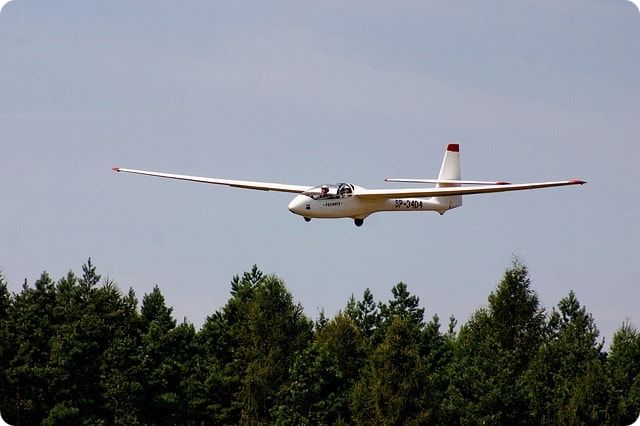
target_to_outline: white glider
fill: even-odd
[[[307,222],[314,218],[352,218],[357,226],[361,226],[365,218],[375,212],[390,211],[436,211],[442,215],[448,210],[461,206],[463,195],[491,193],[575,185],[583,185],[585,181],[575,179],[560,181],[513,184],[501,181],[461,180],[459,144],[448,144],[437,179],[413,179],[387,178],[387,182],[396,182],[426,184],[436,184],[431,188],[424,187],[393,189],[367,189],[348,183],[327,184],[319,186],[297,185],[252,181],[222,179],[113,167],[112,171],[131,173],[173,179],[228,186],[238,188],[267,191],[285,192],[298,194],[287,206],[292,213],[302,216]]]

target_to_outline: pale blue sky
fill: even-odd
[[[548,310],[573,288],[608,340],[626,317],[640,326],[640,169],[640,12],[626,0],[447,2],[311,2],[111,1],[107,2],[14,0],[3,9],[0,22],[0,268],[15,291],[47,269],[56,280],[91,256],[101,273],[141,296],[158,284],[178,318],[186,317],[198,326],[228,299],[230,278],[257,263],[262,270],[278,274],[313,318],[323,306],[330,316],[369,286],[377,300],[389,300],[391,286],[404,280],[430,316],[437,312],[444,321],[451,313],[463,322],[482,305],[516,252],[529,267],[534,287]],[[306,222],[286,210],[290,195],[247,191],[111,173],[111,165],[226,178],[274,181],[311,185],[344,180],[367,187],[384,187],[384,177],[435,177],[447,142],[461,144],[463,178],[526,181],[583,178],[586,186],[497,195],[464,197],[464,206],[441,216],[433,213],[373,214],[360,229],[349,220]]]

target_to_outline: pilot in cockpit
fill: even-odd
[[[351,195],[351,188],[347,185],[345,184],[340,187],[339,192],[340,197],[343,198],[349,195]]]
[[[322,185],[321,187],[321,191],[320,198],[324,198],[328,195],[329,189],[328,185]]]

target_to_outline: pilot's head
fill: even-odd
[[[330,188],[326,185],[322,185],[321,188],[321,192],[324,194],[328,193],[329,189]]]

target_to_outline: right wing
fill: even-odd
[[[354,196],[364,200],[377,200],[397,198],[433,197],[492,193],[555,187],[571,185],[581,185],[587,182],[575,179],[573,180],[546,182],[541,182],[517,184],[486,185],[467,187],[418,188],[414,189],[403,188],[399,189],[364,189],[354,193]]]
[[[509,182],[499,181],[485,181],[463,180],[441,180],[435,179],[397,178],[386,178],[385,181],[388,182],[416,183],[444,184],[484,185],[504,185],[509,184]]]
[[[166,173],[132,169],[117,167],[111,169],[116,172],[123,172],[164,178],[204,183],[230,186],[231,187],[256,190],[285,192],[292,193],[302,193],[312,188],[311,186],[297,185],[293,185],[281,183],[275,183],[252,181],[235,180],[210,178],[204,177]]]

